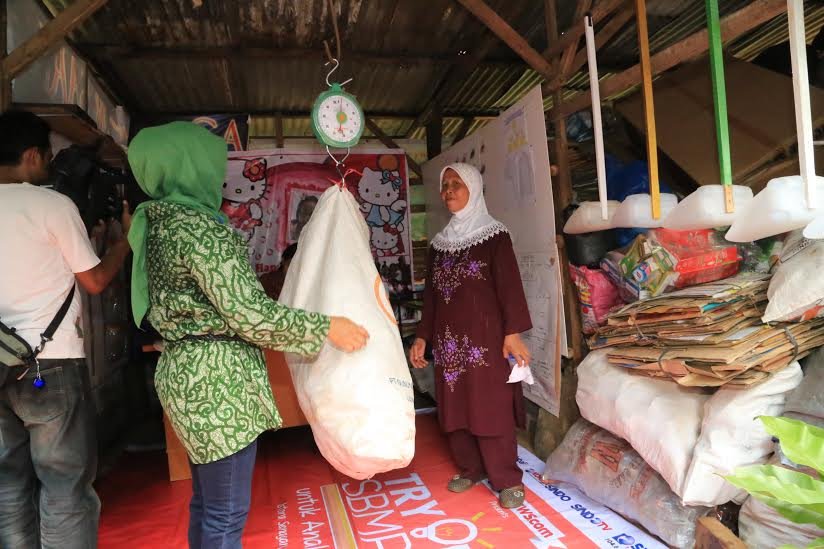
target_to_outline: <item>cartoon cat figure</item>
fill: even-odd
[[[222,194],[224,201],[222,209],[231,221],[232,225],[245,239],[247,243],[252,240],[256,228],[262,225],[263,213],[261,203],[267,189],[265,160],[261,159],[247,161],[243,173],[244,178],[236,178],[223,184]]]
[[[358,185],[358,193],[362,201],[361,209],[366,216],[367,223],[372,227],[381,227],[388,224],[402,232],[406,206],[406,201],[400,199],[400,193],[402,186],[402,180],[398,171],[386,170],[372,170],[366,167]]]
[[[371,234],[371,246],[374,253],[377,257],[381,257],[394,256],[402,253],[400,238],[400,230],[388,224],[382,226],[376,227],[374,226],[370,228]]]

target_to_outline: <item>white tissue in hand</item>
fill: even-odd
[[[507,383],[511,383],[524,382],[531,386],[534,382],[534,380],[531,372],[531,368],[527,365],[522,367],[518,366],[513,367]]]

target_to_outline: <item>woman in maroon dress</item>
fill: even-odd
[[[519,366],[526,366],[531,358],[519,334],[532,327],[513,247],[507,228],[488,214],[483,195],[482,175],[472,165],[457,163],[446,167],[441,174],[441,197],[452,216],[449,225],[431,241],[428,276],[424,297],[424,309],[416,340],[409,353],[413,367],[426,367],[424,356],[427,341],[432,345],[436,372],[436,393],[441,427],[447,435],[452,455],[461,472],[447,485],[452,492],[463,492],[487,477],[492,487],[500,492],[500,504],[506,508],[519,507],[524,501],[522,474],[516,463],[517,455],[516,429],[525,423],[521,383],[507,384],[510,373],[509,356],[514,356]]]

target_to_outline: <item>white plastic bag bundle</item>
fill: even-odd
[[[731,473],[737,467],[765,462],[772,450],[771,438],[756,418],[761,415],[780,415],[784,408],[787,394],[800,384],[803,376],[797,362],[775,373],[763,383],[745,389],[723,388],[711,395],[670,382],[633,375],[625,369],[608,363],[606,350],[590,353],[577,369],[578,383],[576,398],[582,417],[627,441],[663,477],[685,505],[716,506],[734,499],[740,501],[745,494],[719,476]]]
[[[801,524],[792,522],[764,503],[750,496],[742,506],[739,516],[739,536],[750,549],[772,549],[785,546],[800,547],[806,547],[815,540],[824,536],[824,531],[813,524]],[[777,455],[768,462],[773,465],[782,465]]]
[[[544,477],[576,485],[590,498],[609,507],[623,516],[639,524],[672,547],[691,548],[695,546],[695,531],[697,519],[705,515],[710,509],[703,507],[686,507],[658,473],[654,471],[628,443],[583,419],[579,419],[567,433],[562,443],[551,455],[546,463]]]
[[[700,433],[703,407],[709,396],[696,389],[686,389],[670,381],[659,380],[630,374],[625,369],[608,363],[606,350],[591,352],[577,368],[578,385],[576,398],[582,417],[629,442],[651,467],[660,474],[675,493],[681,496],[685,480]]]
[[[286,356],[301,407],[311,427],[320,452],[337,470],[355,479],[370,478],[376,474],[407,466],[414,455],[415,423],[412,383],[397,325],[382,282],[370,251],[369,230],[352,195],[346,190],[332,187],[323,194],[310,220],[301,233],[297,254],[292,260],[280,298],[285,305],[335,316],[344,316],[363,326],[371,334],[366,348],[352,354],[343,353],[327,343],[316,357]]]
[[[791,322],[808,320],[824,315],[824,277],[820,276],[824,266],[824,241],[805,239],[799,230],[790,234],[785,240],[779,263],[770,282],[767,295],[769,302],[762,320],[766,322]]]
[[[685,480],[682,496],[686,504],[694,505],[719,505],[731,500],[742,503],[747,493],[727,482],[722,476],[734,473],[736,468],[766,462],[773,451],[772,438],[757,417],[762,416],[780,416],[784,410],[787,395],[801,383],[803,376],[800,366],[796,361],[774,374],[764,382],[747,388],[722,388],[707,401],[704,409],[701,435],[695,445],[694,456]]]

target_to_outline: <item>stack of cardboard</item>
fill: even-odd
[[[611,363],[625,367],[638,374],[671,379],[684,386],[717,387],[724,385],[749,386],[765,380],[770,374],[805,356],[814,349],[824,344],[824,319],[795,324],[764,325],[760,320],[767,300],[768,275],[743,273],[735,277],[682,290],[628,305],[610,314],[607,322],[590,341],[591,348],[610,347],[608,358]]]

